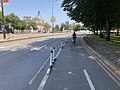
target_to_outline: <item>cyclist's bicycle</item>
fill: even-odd
[[[77,43],[76,42],[76,38],[74,39],[73,40],[73,44]]]

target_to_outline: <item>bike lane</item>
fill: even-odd
[[[96,62],[94,57],[90,55],[79,41],[81,40],[77,39],[77,41],[75,45],[74,45],[70,42],[65,45],[57,59],[53,68],[53,70],[50,74],[47,81],[44,83],[46,83],[43,89],[44,90],[120,90],[120,86],[111,78],[109,74],[107,74],[103,68]]]

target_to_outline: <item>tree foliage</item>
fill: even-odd
[[[30,29],[31,26],[34,30],[37,30],[37,26],[35,22],[31,20],[28,24],[29,25],[26,24],[24,20],[20,20],[20,18],[16,15],[13,13],[10,14],[5,16],[4,17],[5,25],[5,29],[7,29],[11,28],[15,30],[15,29],[18,30],[22,30],[22,31],[26,29]],[[0,26],[2,22],[2,14],[0,11]]]
[[[61,8],[62,6],[64,11],[67,11],[67,14],[69,17],[77,22],[80,22],[84,23],[85,26],[91,27],[98,30],[98,28],[101,32],[102,28],[105,28],[107,33],[107,40],[110,40],[110,28],[111,28],[115,26],[120,26],[120,0],[63,0],[63,2],[61,6]]]
[[[47,30],[51,28],[51,27],[47,22],[44,24],[44,28]]]

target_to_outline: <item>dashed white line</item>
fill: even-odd
[[[44,87],[48,79],[49,75],[46,74],[43,78],[42,81],[37,90],[43,90]]]
[[[41,71],[45,65],[49,60],[50,56],[40,68],[34,76],[29,83],[30,84],[32,84],[38,75]]]
[[[83,70],[87,80],[89,85],[91,89],[91,90],[95,90],[95,88],[88,74],[86,70]]]

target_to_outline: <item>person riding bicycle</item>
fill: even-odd
[[[77,42],[76,41],[76,37],[77,39],[76,35],[75,30],[72,35],[73,37],[73,43]]]

